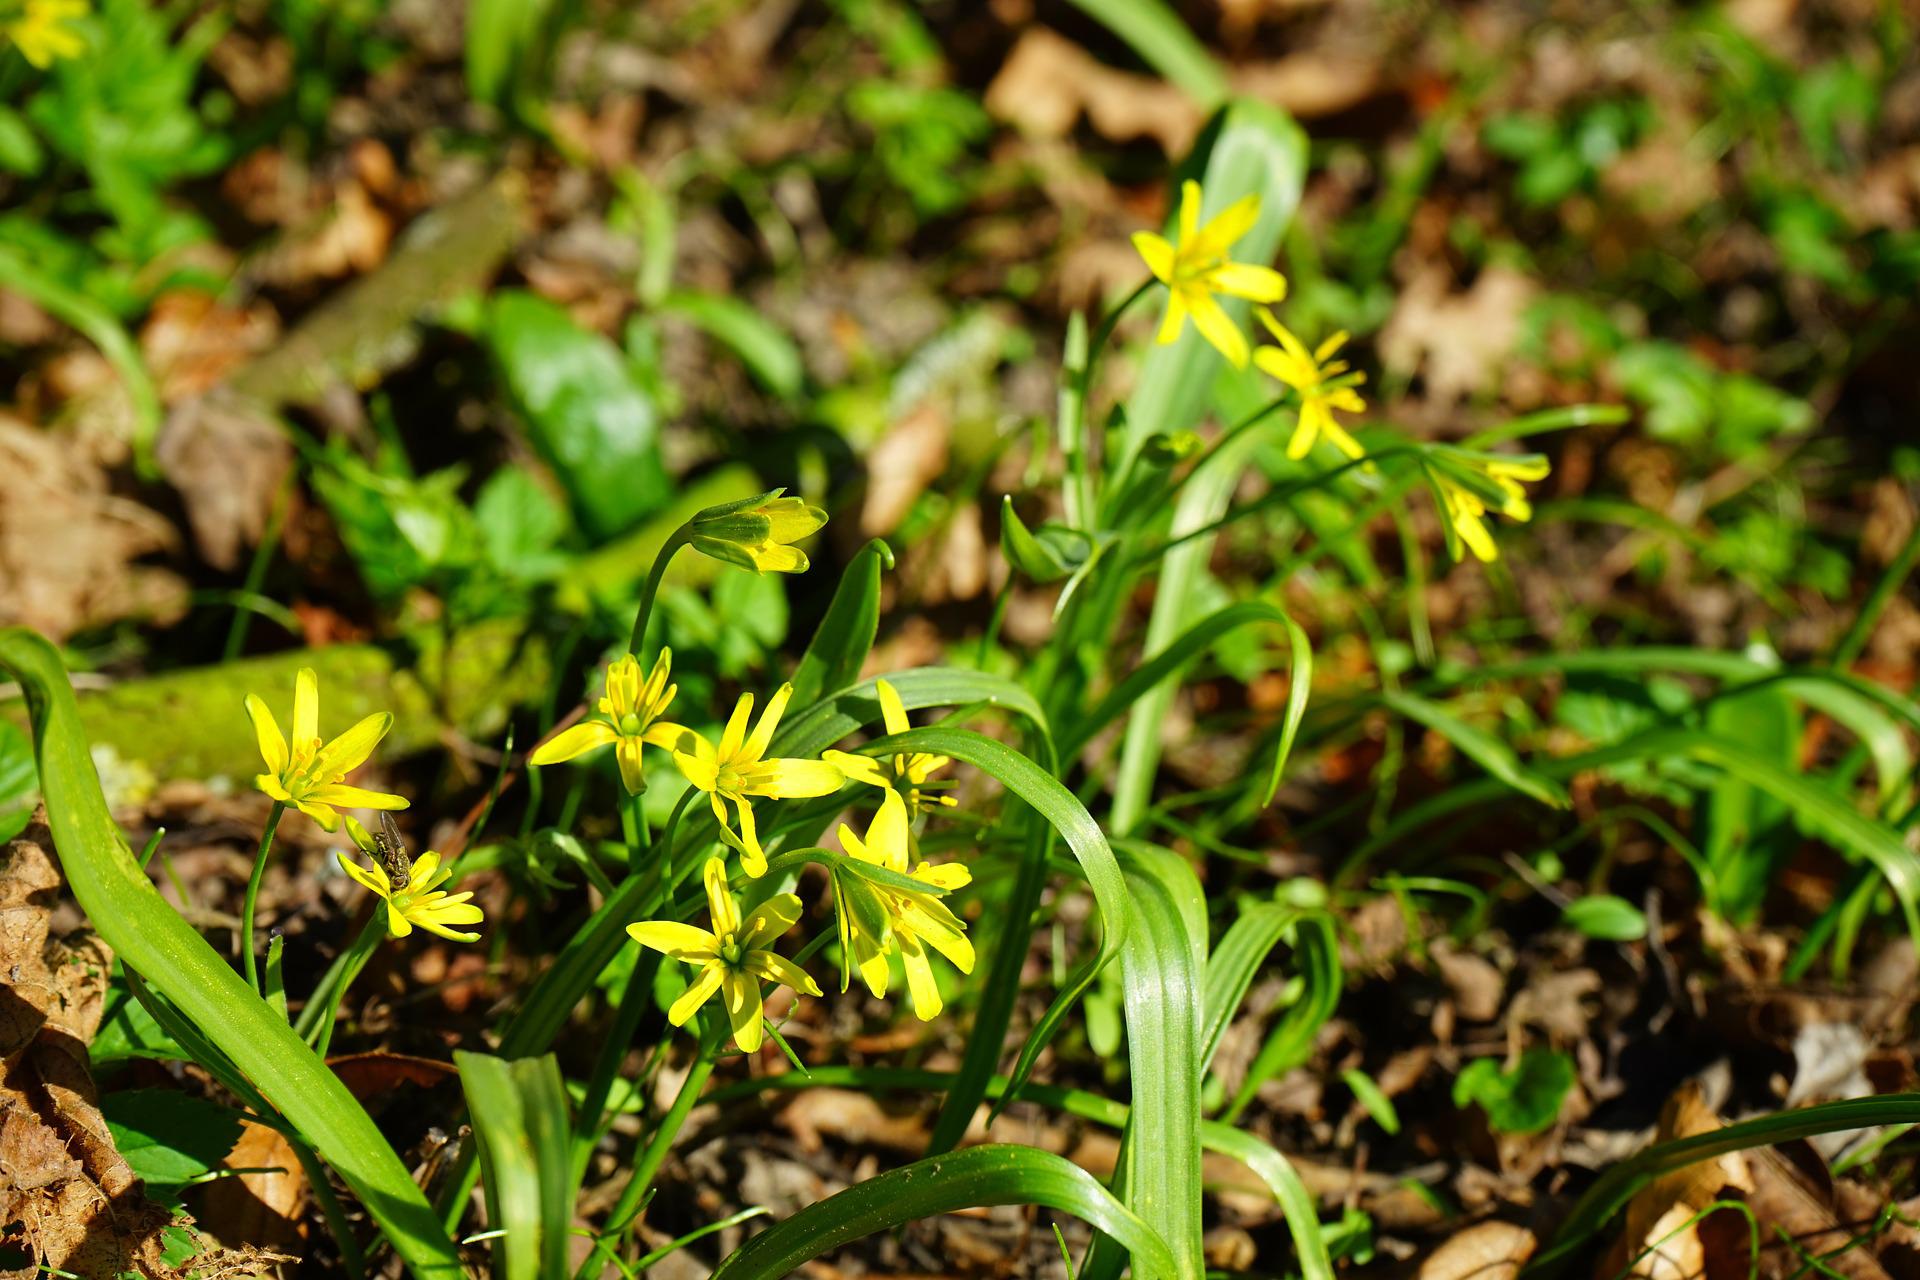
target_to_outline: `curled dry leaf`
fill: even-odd
[[[1418,1273],[1418,1280],[1514,1280],[1537,1247],[1537,1239],[1531,1231],[1518,1225],[1496,1221],[1477,1223],[1446,1241],[1425,1260]]]
[[[38,820],[0,856],[0,1251],[29,1259],[27,1266],[0,1275],[23,1280],[47,1269],[84,1276],[171,1276],[161,1257],[161,1233],[171,1215],[145,1199],[135,1176],[115,1147],[90,1076],[87,1046],[102,1020],[111,952],[90,930],[54,937],[49,916],[61,880],[44,820]]]
[[[1053,139],[1068,137],[1083,112],[1097,133],[1116,142],[1151,136],[1170,157],[1185,154],[1202,125],[1202,112],[1185,93],[1162,80],[1109,68],[1076,44],[1043,27],[1025,31],[988,89],[984,101],[988,112],[1033,137]]]

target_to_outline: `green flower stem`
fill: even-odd
[[[682,524],[669,538],[657,554],[642,591],[628,650],[638,659],[659,586],[668,565],[674,556],[690,539],[690,524]]]
[[[328,1051],[338,1012],[346,992],[387,932],[388,912],[386,905],[382,903],[375,907],[357,939],[326,976],[313,998],[322,1010],[315,1027],[312,1041],[316,1053],[324,1060]]]
[[[704,1017],[698,1053],[669,1110],[662,1119],[606,1223],[602,1235],[613,1236],[623,1232],[637,1215],[669,1150],[702,1091],[715,1065],[725,1023],[719,1017]],[[584,1270],[575,1280],[584,1280]]]
[[[1095,505],[1091,478],[1086,464],[1088,403],[1100,356],[1121,316],[1157,282],[1150,276],[1119,303],[1104,314],[1091,340],[1081,352],[1070,352],[1067,371],[1071,379],[1061,393],[1058,417],[1058,441],[1067,466],[1068,476],[1064,487],[1069,521],[1074,527],[1084,529],[1090,525]],[[1075,368],[1074,353],[1080,357]]]
[[[652,1008],[654,979],[659,967],[657,953],[644,952],[637,961],[616,1010],[583,1097],[576,1119],[573,1159],[575,1183],[583,1176],[589,1156],[600,1137],[606,1113],[606,1104],[621,1063],[632,1044],[641,1021]]]
[[[284,802],[276,801],[268,818],[245,894],[241,924],[241,945],[243,953],[245,974],[251,988],[257,993],[261,990],[253,944],[253,933],[258,894],[277,827],[286,807]]]

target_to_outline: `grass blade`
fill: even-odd
[[[53,836],[71,888],[93,924],[126,964],[160,992],[246,1076],[273,1107],[296,1127],[363,1202],[414,1276],[455,1280],[464,1274],[453,1244],[391,1146],[341,1082],[194,929],[161,897],[138,866],[107,810],[66,673],[53,646],[33,632],[17,628],[0,631],[0,660],[23,688],[33,724],[35,748]]]
[[[1173,10],[1160,0],[1075,0],[1076,5],[1124,40],[1143,61],[1186,94],[1204,110],[1211,111],[1225,100],[1230,90],[1223,69]]]
[[[1136,1272],[1144,1277],[1174,1275],[1174,1259],[1165,1242],[1085,1171],[1062,1158],[1034,1148],[994,1144],[927,1158],[868,1180],[810,1206],[750,1240],[720,1265],[711,1280],[780,1280],[805,1264],[853,1240],[936,1214],[982,1206],[1032,1203],[1074,1214],[1123,1245],[1134,1257]]]
[[[1380,697],[1387,707],[1443,736],[1465,755],[1507,786],[1553,808],[1568,808],[1571,802],[1563,786],[1527,767],[1504,741],[1477,727],[1466,723],[1438,704],[1417,696],[1394,690],[1385,690]]]
[[[816,701],[825,691],[843,688],[856,680],[878,630],[882,572],[893,568],[895,558],[889,546],[880,539],[870,540],[845,568],[827,613],[821,620],[792,678],[794,703],[804,707]]]

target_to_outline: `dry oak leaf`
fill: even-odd
[[[140,1184],[112,1142],[89,1071],[87,1045],[100,1024],[112,952],[90,930],[59,937],[50,934],[49,916],[61,880],[43,814],[0,855],[0,1182],[0,1255],[26,1259],[18,1269],[0,1269],[3,1280],[35,1278],[44,1267],[87,1277],[119,1276],[129,1271],[154,1278],[173,1274],[161,1259],[160,1233],[172,1215],[144,1198]]]
[[[1053,139],[1068,137],[1083,113],[1095,130],[1105,138],[1121,142],[1150,136],[1172,157],[1186,153],[1203,123],[1202,112],[1184,92],[1161,80],[1108,68],[1079,46],[1045,27],[1033,27],[1023,33],[987,90],[983,103],[990,114],[1031,136]]]
[[[1433,406],[1444,410],[1466,397],[1496,393],[1498,377],[1519,336],[1522,317],[1538,290],[1533,279],[1511,268],[1497,265],[1486,268],[1466,291],[1451,291],[1451,271],[1438,265],[1421,270],[1401,292],[1393,313],[1379,335],[1378,350],[1383,364],[1401,376],[1424,373],[1427,397]]]

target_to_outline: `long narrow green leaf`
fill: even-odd
[[[1332,919],[1323,913],[1313,913],[1296,920],[1295,961],[1304,981],[1301,997],[1281,1012],[1222,1117],[1228,1124],[1237,1120],[1265,1082],[1307,1061],[1316,1035],[1337,1008],[1345,978],[1339,961],[1338,940]],[[1221,1018],[1220,1029],[1231,1016],[1232,1008],[1217,1008],[1210,1000],[1217,989],[1224,998],[1230,978],[1222,971],[1219,989],[1214,986],[1215,973],[1210,965],[1208,1019]]]
[[[1230,90],[1223,69],[1172,8],[1160,0],[1074,0],[1077,6],[1121,36],[1139,57],[1208,112],[1224,102]]]
[[[828,611],[819,624],[792,677],[794,703],[805,708],[827,691],[841,688],[855,682],[878,631],[882,572],[894,566],[893,552],[883,540],[870,540],[845,568]]]
[[[1208,212],[1216,212],[1247,193],[1258,193],[1262,202],[1259,221],[1234,250],[1236,260],[1263,264],[1272,260],[1284,229],[1293,217],[1303,184],[1307,151],[1304,135],[1285,113],[1261,104],[1237,101],[1227,107],[1203,168]],[[1147,357],[1138,388],[1130,399],[1123,465],[1128,465],[1154,433],[1182,429],[1199,420],[1223,361],[1190,326],[1176,343],[1155,346]],[[1147,810],[1160,753],[1159,738],[1175,688],[1169,679],[1140,696],[1129,716],[1110,821],[1116,833],[1130,833]],[[1265,435],[1250,430],[1224,442],[1189,476],[1176,502],[1170,533],[1176,536],[1205,527],[1223,515],[1247,465]],[[1174,547],[1163,557],[1144,652],[1153,656],[1173,643],[1196,611],[1195,602],[1215,538],[1197,537]],[[1236,325],[1246,322],[1245,304],[1228,304]]]
[[[1170,850],[1131,841],[1124,848],[1124,866],[1131,916],[1120,959],[1132,1099],[1124,1145],[1125,1201],[1172,1246],[1182,1280],[1198,1280],[1204,1270],[1200,1139],[1202,982],[1206,959],[1207,917],[1202,889],[1190,866]]]
[[[1209,1067],[1221,1039],[1269,954],[1303,919],[1316,914],[1277,902],[1258,902],[1241,911],[1210,952],[1207,962],[1203,1005],[1204,1017],[1201,1038],[1201,1068]]]
[[[1144,1222],[1114,1199],[1091,1175],[1061,1157],[1027,1146],[987,1145],[956,1153],[933,1156],[868,1180],[810,1206],[745,1243],[715,1271],[712,1280],[781,1280],[804,1264],[854,1240],[936,1214],[991,1205],[1036,1204],[1074,1214],[1125,1246],[1133,1254],[1137,1274],[1146,1277],[1174,1275],[1175,1263],[1166,1243]]]
[[[486,1054],[458,1051],[454,1055],[480,1150],[490,1227],[503,1232],[494,1246],[496,1280],[538,1280],[569,1275],[568,1257],[575,1187],[570,1176],[570,1120],[565,1086],[556,1060],[551,1054],[512,1061]]]
[[[1207,1149],[1242,1161],[1268,1186],[1287,1221],[1305,1280],[1330,1280],[1333,1274],[1311,1193],[1283,1155],[1264,1141],[1219,1122],[1202,1121],[1199,1127],[1200,1142]],[[742,1079],[713,1091],[707,1099],[719,1105],[770,1089],[794,1091],[812,1087],[880,1090],[953,1091],[958,1077],[950,1073],[903,1068],[828,1066],[811,1068],[804,1074],[796,1072]],[[1051,1084],[1028,1083],[1021,1088],[1021,1101],[1056,1108],[1068,1114],[1113,1128],[1125,1128],[1129,1115],[1128,1105],[1090,1092]],[[1008,1085],[1003,1077],[994,1077],[985,1096],[996,1099],[1004,1096]]]
[[[1050,774],[1011,747],[970,730],[939,726],[915,729],[878,740],[869,749],[880,751],[923,751],[970,763],[992,775],[1056,829],[1079,863],[1095,898],[1102,937],[1097,953],[1072,975],[1036,1024],[1018,1058],[1011,1077],[1016,1089],[1070,1010],[1101,970],[1118,955],[1128,931],[1129,912],[1125,879],[1103,832],[1079,800]]]
[[[1155,687],[1223,635],[1242,626],[1257,623],[1280,623],[1287,631],[1292,659],[1288,700],[1264,801],[1269,803],[1277,789],[1309,701],[1313,662],[1311,643],[1302,628],[1279,607],[1264,601],[1246,601],[1227,606],[1197,623],[1131,672],[1076,724],[1061,743],[1061,759],[1071,761],[1091,739]]]
[[[1553,808],[1569,808],[1570,800],[1562,785],[1529,769],[1503,740],[1458,718],[1445,708],[1424,698],[1388,689],[1380,696],[1386,706],[1440,734],[1481,767],[1513,789]]]
[[[30,630],[0,630],[0,664],[12,672],[29,704],[40,775],[55,843],[73,892],[94,925],[129,967],[160,992],[244,1073],[275,1110],[293,1124],[361,1199],[414,1276],[454,1279],[463,1275],[456,1250],[411,1177],[377,1127],[340,1081],[152,887],[107,812],[66,672],[51,644]]]

